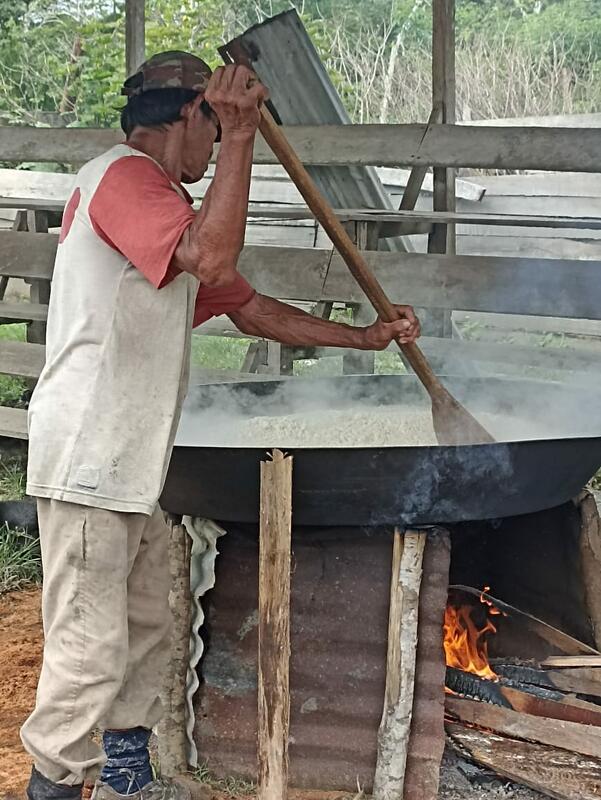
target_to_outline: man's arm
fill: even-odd
[[[244,333],[274,340],[286,345],[343,347],[364,350],[383,350],[394,340],[403,343],[413,342],[420,334],[420,325],[418,320],[410,306],[396,306],[400,318],[391,324],[379,320],[367,327],[356,327],[315,317],[297,308],[261,294],[255,294],[251,300],[237,310],[228,314],[238,329]]]
[[[244,66],[230,66],[216,70],[206,91],[205,97],[219,117],[222,130],[222,139],[210,192],[193,222],[184,233],[175,251],[172,263],[175,267],[195,275],[202,284],[210,287],[227,286],[236,278],[236,266],[244,241],[250,184],[254,141],[260,118],[260,104],[267,95],[265,88],[256,82],[249,86],[253,73]]]

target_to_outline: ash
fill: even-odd
[[[549,796],[532,790],[528,788],[508,781],[464,759],[448,746],[445,752],[441,768],[441,778],[439,794],[439,800],[549,800]]]

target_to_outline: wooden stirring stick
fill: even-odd
[[[269,110],[263,104],[261,111],[260,132],[296,186],[314,215],[326,232],[381,319],[389,323],[399,318],[398,314],[362,255],[356,247],[327,201],[320,192],[280,128],[275,122]],[[491,443],[495,441],[488,431],[446,389],[435,374],[420,348],[415,344],[402,344],[397,342],[406,359],[427,391],[431,399],[434,428],[439,443],[447,445]]]

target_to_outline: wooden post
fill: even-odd
[[[407,531],[403,534],[396,529],[394,535],[390,600],[387,667],[384,709],[378,736],[378,753],[374,784],[374,800],[402,800],[412,714],[415,677],[419,599],[422,574],[422,564],[427,535],[423,532]]]
[[[258,631],[259,645],[258,666],[258,800],[285,800],[287,796],[289,719],[290,597],[292,458],[274,449],[271,461],[261,463],[260,545],[259,564],[259,618]]]
[[[433,0],[432,69],[432,109],[442,109],[442,124],[454,124],[456,119],[455,54],[455,0]],[[455,170],[436,166],[433,171],[433,211],[456,211]],[[438,254],[456,254],[456,232],[455,225],[435,224],[428,240],[428,252]],[[452,334],[451,311],[434,311],[431,315],[435,335],[450,338]]]
[[[135,73],[145,59],[145,0],[126,0],[126,76],[128,77]]]
[[[190,559],[191,549],[191,539],[184,526],[170,518],[169,523],[169,556],[172,584],[169,599],[174,624],[171,651],[161,698],[164,706],[164,715],[159,725],[158,739],[161,774],[168,777],[174,777],[188,772],[186,722],[186,692],[187,676],[190,660],[189,648],[191,624]]]
[[[446,668],[443,644],[443,624],[448,595],[449,575],[451,552],[451,538],[447,529],[428,530],[423,560],[423,577],[420,589],[419,606],[419,631],[416,657],[417,661],[415,679],[411,727],[405,775],[403,800],[437,800],[439,792],[439,774],[445,743],[444,719],[445,677]]]
[[[456,120],[455,53],[455,0],[433,0],[432,75],[432,108],[442,108],[442,124],[455,124]],[[444,168],[434,168],[434,182],[433,211],[455,211],[455,170]],[[435,225],[429,241],[429,253],[455,253],[455,225]]]
[[[343,374],[373,374],[375,370],[375,352],[351,351],[343,356]],[[354,229],[351,237],[360,250],[378,250],[379,238],[379,223],[373,222],[360,221],[353,224]],[[374,322],[376,315],[373,309],[369,303],[363,303],[352,307],[354,325],[366,326]]]
[[[48,305],[50,298],[51,284],[50,280],[43,280],[35,279],[28,282],[30,286],[30,303]],[[27,228],[29,232],[44,233],[48,233],[48,213],[44,211],[29,210],[26,212],[27,218]],[[28,323],[26,340],[31,343],[41,344],[45,344],[46,338],[46,322],[33,322]]]

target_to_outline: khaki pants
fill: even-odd
[[[72,786],[96,775],[104,760],[101,748],[89,739],[93,729],[126,729],[140,726],[152,728],[161,716],[159,694],[170,641],[171,618],[168,602],[170,583],[168,556],[168,529],[158,505],[152,516],[115,512],[52,500],[38,499],[38,511],[44,575],[42,609],[45,640],[43,664],[38,686],[36,707],[20,732],[25,748],[32,755],[37,769],[52,781]]]

